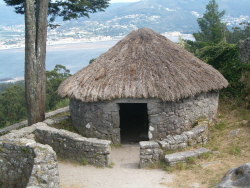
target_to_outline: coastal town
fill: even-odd
[[[80,43],[88,43],[102,41],[120,40],[125,36],[112,36],[96,35],[76,27],[73,27],[66,31],[67,30],[48,29],[47,45],[57,45],[61,44]],[[0,41],[0,50],[18,48],[22,48],[25,46],[25,42],[24,25],[6,26],[1,26],[0,24],[0,29],[5,32],[6,38],[1,40]],[[191,39],[192,41],[193,37],[192,34],[184,34],[180,32],[174,31],[176,32],[166,32],[161,34],[167,37],[167,38],[172,39],[176,41],[179,39],[177,38]],[[12,35],[8,37],[9,33],[12,33]]]

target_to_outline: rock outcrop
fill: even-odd
[[[228,171],[226,173],[219,184],[215,187],[218,188],[249,188],[250,186],[250,163],[246,163],[236,168],[231,169]]]
[[[239,43],[239,58],[242,64],[243,63],[250,63],[250,38],[247,39]]]

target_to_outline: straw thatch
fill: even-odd
[[[174,101],[191,96],[194,96],[199,93],[214,90],[218,90],[227,87],[228,83],[222,75],[211,66],[198,59],[179,45],[169,40],[163,36],[147,28],[143,28],[132,32],[108,51],[100,56],[92,63],[76,73],[63,82],[58,89],[58,92],[61,97],[67,97],[81,100],[84,102],[92,102],[116,99],[121,98],[158,98],[164,101]]]

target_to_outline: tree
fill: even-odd
[[[12,85],[12,86],[8,88],[3,92],[0,95],[0,127],[4,127],[5,126],[16,122],[26,117],[25,100],[25,95],[24,90],[21,86],[17,85]]]
[[[0,96],[0,128],[14,123],[26,118],[27,112],[25,106],[25,94],[24,85],[23,81],[19,81],[14,83],[7,83],[9,84],[4,83],[0,84],[0,89],[2,89]],[[54,109],[66,106],[70,103],[68,99],[61,99],[57,94],[57,89],[61,82],[67,78],[71,75],[69,70],[65,67],[61,65],[56,65],[54,69],[50,71],[46,71],[46,111],[54,110]]]
[[[14,6],[16,13],[25,14],[25,85],[26,101],[28,116],[28,124],[31,125],[37,122],[45,120],[45,86],[46,82],[45,75],[45,63],[46,49],[47,27],[48,26],[47,17],[49,17],[49,22],[53,22],[56,16],[63,17],[63,20],[67,20],[74,19],[86,16],[89,17],[89,13],[94,13],[98,11],[103,11],[108,5],[108,0],[59,0],[55,1],[51,0],[4,0],[8,6]]]
[[[226,29],[226,24],[221,22],[221,17],[223,17],[225,13],[225,11],[219,12],[218,9],[218,5],[215,0],[210,0],[208,5],[206,5],[206,12],[204,13],[202,18],[198,18],[197,22],[198,22],[200,30],[198,33],[193,33],[194,36],[197,42],[216,43],[217,43],[223,40]]]
[[[56,65],[54,69],[50,71],[46,71],[46,110],[52,110],[56,108],[57,108],[58,103],[63,103],[64,101],[68,102],[68,100],[62,99],[57,94],[57,89],[63,80],[64,80],[70,76],[71,76],[70,71],[64,66],[60,65]]]
[[[232,31],[228,31],[227,34],[227,42],[230,43],[236,44],[237,43],[241,40],[244,40],[250,37],[250,23],[248,22],[243,22],[241,23],[240,23],[238,27],[234,27],[233,26]]]

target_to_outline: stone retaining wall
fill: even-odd
[[[163,157],[163,151],[159,144],[157,142],[151,141],[141,141],[140,144],[140,165],[139,163],[140,168],[144,168],[149,166],[155,163],[160,161]]]
[[[195,158],[200,156],[204,153],[206,153],[211,152],[211,151],[205,148],[200,148],[198,149],[197,149],[193,151],[180,152],[167,155],[165,155],[165,161],[168,165],[169,166],[173,166],[177,163],[186,163],[188,158],[195,157]]]
[[[79,135],[75,133],[60,129],[58,129],[47,126],[47,124],[43,122],[38,123],[18,130],[14,130],[4,136],[0,137],[0,140],[10,139],[27,138],[35,140],[39,143],[46,144],[50,145],[54,150],[57,154],[59,156],[63,158],[75,160],[79,162],[84,162],[84,160],[90,164],[98,166],[109,166],[110,162],[111,145],[111,141],[97,139],[95,138],[86,138]]]
[[[26,127],[28,125],[28,121],[26,119],[25,121],[19,122],[14,124],[1,129],[0,130],[0,136],[4,135],[5,134],[6,134],[12,130],[21,129],[19,128]],[[69,110],[69,106],[63,108],[61,108],[51,112],[46,113],[45,116],[47,118],[63,113],[68,112]]]
[[[164,158],[163,153],[164,150],[175,150],[179,148],[184,148],[188,146],[192,146],[198,144],[202,146],[206,144],[208,139],[208,121],[200,121],[202,122],[198,122],[198,125],[189,131],[186,131],[179,135],[169,135],[164,139],[156,141],[144,141],[140,142],[140,168],[143,168],[151,165],[159,161]]]
[[[94,165],[104,167],[110,165],[111,141],[104,140],[100,140],[95,138],[86,138],[74,133],[64,130],[60,130],[44,125],[36,128],[34,132],[36,141],[43,144],[47,144],[51,146],[57,154],[60,157],[77,161],[81,163],[85,163],[87,162]]]
[[[189,131],[186,131],[179,135],[170,135],[166,136],[166,138],[159,141],[158,142],[163,150],[175,150],[179,148],[185,148],[188,146],[192,146],[197,144],[204,145],[207,143],[208,137],[208,121],[201,121],[203,122],[199,122],[198,125]]]
[[[61,130],[50,127],[44,122],[40,122],[31,126],[16,130],[13,130],[6,134],[0,137],[0,186],[11,188],[18,187],[25,187],[34,186],[50,188],[55,188],[59,187],[59,179],[56,154],[63,158],[77,161],[83,164],[87,163],[102,167],[110,165],[111,141],[95,139],[96,138],[86,138],[74,133],[65,130]],[[58,118],[55,120],[51,120],[47,119],[48,124],[65,120],[65,116],[64,118]]]
[[[33,140],[23,138],[21,139],[8,139],[0,141],[0,187],[17,188],[15,187],[25,188],[31,186],[43,187],[50,188],[59,188],[59,175],[57,165],[57,161],[56,154],[50,146],[37,143]]]

